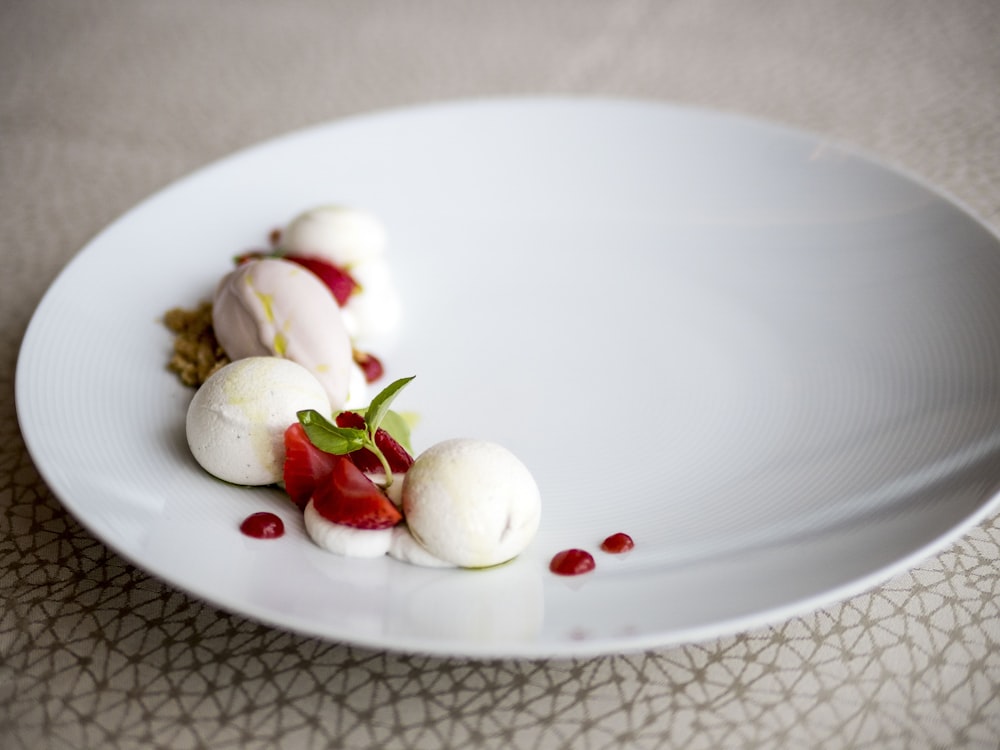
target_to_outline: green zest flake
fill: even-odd
[[[391,383],[374,397],[364,414],[365,421],[370,433],[373,437],[389,410],[391,402],[398,394],[415,376],[399,379]]]
[[[275,352],[278,356],[285,357],[287,350],[287,339],[283,333],[279,332],[275,334],[273,343]]]
[[[270,322],[274,322],[273,295],[260,292],[256,292],[256,289],[255,292],[263,307],[266,319]]]

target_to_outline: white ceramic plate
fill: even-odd
[[[92,533],[149,573],[223,608],[302,633],[378,648],[457,655],[535,657],[628,651],[714,637],[802,613],[872,586],[947,544],[995,508],[1000,472],[1000,251],[996,237],[956,205],[900,174],[809,135],[719,114],[639,102],[539,99],[443,104],[352,119],[293,134],[225,159],[165,189],[109,226],[70,263],[41,302],[25,338],[17,372],[17,407],[27,445],[51,489]],[[408,317],[397,341],[381,349],[391,377],[417,375],[395,406],[423,415],[413,437],[418,451],[447,436],[477,436],[502,442],[530,465],[543,492],[545,517],[535,543],[515,563],[488,571],[424,570],[390,560],[348,560],[323,553],[306,539],[300,517],[275,489],[244,490],[213,481],[189,458],[182,427],[190,392],[165,370],[172,339],[159,321],[165,309],[205,299],[235,253],[253,247],[303,208],[332,201],[371,209],[385,222]],[[547,572],[549,557],[567,546],[593,550],[598,569],[570,580]],[[258,509],[280,513],[290,530],[283,539],[263,542],[241,536],[239,521]],[[624,558],[598,552],[604,535],[630,532],[637,548]]]

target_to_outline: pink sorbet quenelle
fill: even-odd
[[[277,258],[264,258],[243,263],[220,281],[213,300],[213,326],[219,343],[232,360],[255,356],[277,356],[294,361],[308,369],[323,386],[334,409],[342,409],[348,404],[354,374],[353,349],[339,306],[327,287],[314,273],[295,263]]]

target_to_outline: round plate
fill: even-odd
[[[225,609],[301,633],[376,648],[465,656],[546,657],[629,651],[715,637],[788,617],[862,591],[940,548],[996,508],[1000,468],[1000,246],[996,237],[952,202],[904,176],[816,137],[732,116],[640,101],[515,99],[450,103],[355,118],[292,134],[222,160],[167,188],[113,223],[70,263],[45,295],[26,334],[17,369],[17,410],[28,448],[51,489],[90,532],[149,573]],[[353,560],[326,554],[307,540],[300,516],[277,489],[244,489],[220,483],[203,473],[187,452],[183,424],[191,393],[165,369],[173,340],[160,321],[165,310],[205,300],[239,251],[265,245],[266,234],[306,208],[332,201],[370,209],[384,221],[407,316],[397,338],[374,350],[386,361],[388,378],[417,375],[393,406],[421,414],[413,436],[416,451],[447,437],[481,437],[502,443],[526,461],[543,491],[543,522],[533,545],[512,564],[484,571],[421,569],[389,559]],[[281,514],[290,532],[277,541],[250,540],[237,530],[243,517],[261,509]],[[567,579],[548,572],[551,555],[571,546],[594,552],[596,571]],[[636,547],[623,557],[600,552],[601,539],[621,530],[634,536]]]

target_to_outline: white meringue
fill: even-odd
[[[268,485],[282,480],[285,454],[283,433],[296,420],[298,410],[313,409],[325,414],[331,413],[329,399],[324,389],[310,372],[294,361],[272,357],[249,357],[230,363],[213,374],[196,392],[189,405],[186,418],[186,437],[193,456],[206,471],[222,480],[243,485]]]
[[[307,533],[316,544],[325,550],[343,556],[366,558],[381,557],[389,551],[393,535],[393,527],[381,529],[360,529],[329,521],[316,511],[312,500],[309,500],[304,511],[304,522]]]
[[[505,447],[487,441],[472,439],[453,439],[436,444],[417,457],[405,476],[402,491],[403,512],[411,534],[433,556],[462,567],[487,567],[507,561],[521,553],[534,537],[539,526],[541,506],[539,488],[525,465]]]

